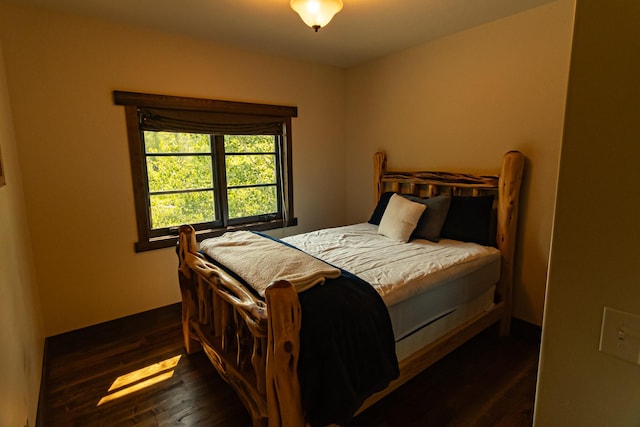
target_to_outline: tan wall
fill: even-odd
[[[604,305],[640,316],[640,226],[637,218],[640,207],[640,82],[640,44],[640,2],[578,0],[564,134],[562,147],[542,345],[535,422],[536,426],[638,426],[640,422],[640,366],[598,351],[601,324]]]
[[[372,154],[377,150],[386,150],[391,167],[436,170],[466,168],[485,173],[498,173],[502,154],[511,149],[521,150],[527,158],[523,195],[514,307],[515,316],[541,325],[557,169],[562,131],[568,72],[573,4],[573,0],[562,0],[416,47],[349,70],[347,82],[347,164],[347,205],[349,221],[367,220],[372,208]]]
[[[179,301],[175,252],[171,249],[135,254],[133,249],[136,233],[130,170],[123,108],[112,105],[112,90],[119,90],[298,106],[299,116],[293,123],[294,200],[299,226],[288,231],[305,231],[344,222],[344,167],[341,152],[344,146],[344,70],[257,54],[179,36],[6,4],[0,32],[5,47],[6,65],[27,204],[47,336]]]
[[[5,186],[0,187],[0,426],[23,426],[27,417],[31,425],[35,425],[35,419],[42,364],[44,337],[41,325],[35,270],[32,258],[29,230],[26,218],[24,196],[5,74],[2,46],[0,41],[0,150],[6,182]]]

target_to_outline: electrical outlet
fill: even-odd
[[[604,307],[599,350],[603,352],[640,365],[640,316],[607,307]]]

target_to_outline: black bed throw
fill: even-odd
[[[354,275],[343,271],[342,276],[298,294],[302,311],[301,342],[298,370],[302,397],[307,422],[314,426],[348,423],[366,398],[372,394],[383,389],[399,375],[393,332],[388,312],[381,298],[371,285]]]

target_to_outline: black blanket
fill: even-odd
[[[390,381],[398,377],[399,373],[393,333],[387,309],[378,293],[367,283],[355,276],[343,271],[343,275],[337,279],[327,280],[324,285],[316,286],[298,295],[302,310],[301,348],[298,368],[303,404],[307,420],[313,426],[348,423],[366,398],[375,392],[384,389]]]
[[[303,406],[307,422],[313,426],[348,423],[366,398],[385,387],[399,375],[394,338],[388,311],[381,298],[371,285],[351,273],[342,270],[340,278],[326,280],[325,283],[298,294],[302,313],[300,357],[298,367]],[[242,282],[239,276],[220,265]],[[258,233],[267,238],[279,241],[267,235]],[[214,264],[219,264],[207,257]]]

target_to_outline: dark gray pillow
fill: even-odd
[[[451,196],[438,196],[430,198],[422,198],[411,195],[404,195],[407,199],[424,204],[427,206],[411,237],[425,239],[435,242],[438,242],[440,238],[440,233],[448,213],[451,201]]]

